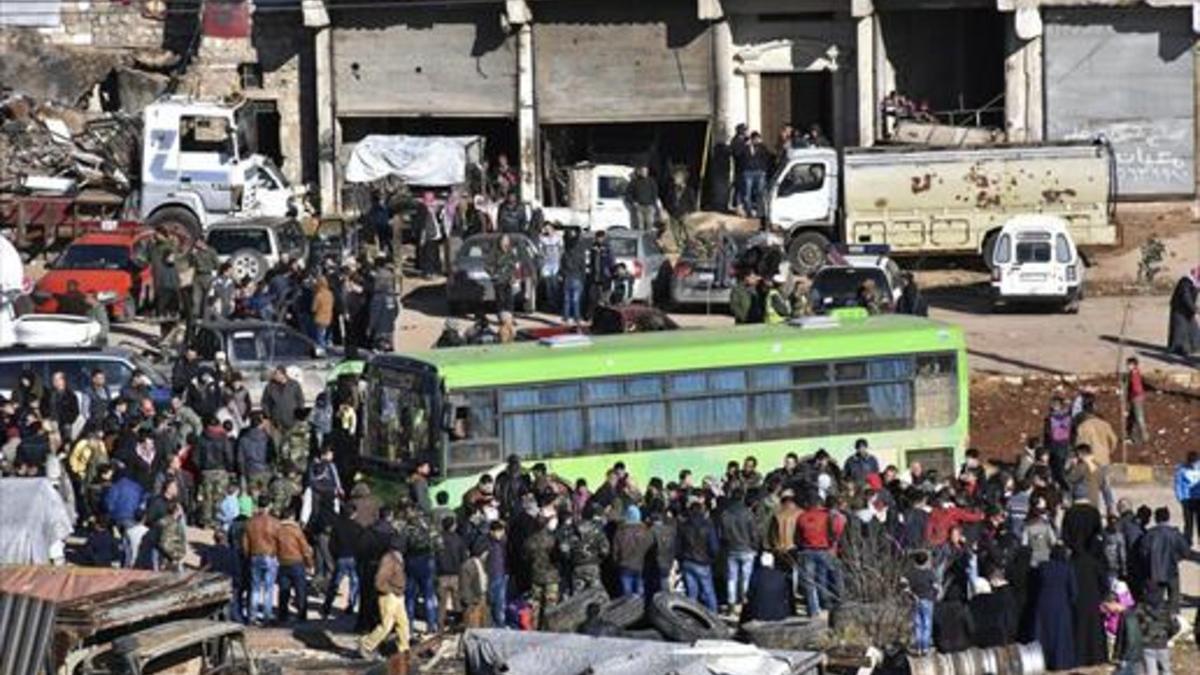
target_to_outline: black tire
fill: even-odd
[[[821,634],[826,630],[825,623],[802,617],[792,617],[779,621],[752,621],[742,625],[741,630],[749,642],[764,649],[787,650],[805,650],[810,648]]]
[[[554,606],[543,610],[540,627],[542,631],[568,633],[577,631],[587,620],[589,607],[596,605],[602,606],[610,600],[604,589],[592,588],[576,594]]]
[[[160,209],[152,214],[146,221],[146,225],[152,228],[164,230],[175,239],[181,250],[190,250],[194,242],[203,237],[203,230],[199,220],[193,212],[186,208],[177,206],[173,206]]]
[[[625,630],[621,631],[621,637],[627,639],[662,642],[665,641],[665,637],[659,630],[652,628],[644,628],[646,629]]]
[[[999,230],[993,230],[985,235],[981,247],[981,253],[985,267],[990,273],[994,266],[993,259],[996,245],[998,240]]]
[[[614,625],[622,629],[629,629],[639,624],[644,620],[646,613],[645,599],[637,595],[623,597],[611,600],[601,609],[599,616],[601,620]]]
[[[661,592],[654,596],[649,613],[650,623],[668,639],[677,642],[689,643],[705,639],[730,639],[731,631],[715,613],[699,603],[683,595],[673,593]]]
[[[825,235],[814,231],[805,231],[797,234],[788,242],[787,253],[793,275],[809,275],[814,273],[824,264],[830,241]]]

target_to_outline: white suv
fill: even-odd
[[[1061,304],[1066,312],[1074,313],[1078,311],[1082,295],[1084,276],[1084,262],[1071,236],[1066,221],[1059,217],[1033,214],[1011,217],[1002,227],[991,254],[993,306],[1019,302],[1046,302]]]

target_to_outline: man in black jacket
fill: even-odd
[[[339,591],[342,579],[348,579],[349,583],[346,610],[347,614],[354,614],[360,590],[360,582],[356,554],[364,530],[353,518],[355,511],[354,502],[345,501],[339,513],[332,518],[330,542],[330,552],[335,562],[335,568],[321,608],[321,617],[327,619],[331,612],[333,602]],[[372,584],[374,579],[368,579],[367,583]]]
[[[755,553],[759,549],[758,532],[752,515],[745,503],[745,494],[743,488],[737,487],[732,490],[727,504],[718,519],[720,542],[726,558],[726,600],[735,615],[740,613],[740,605],[745,599],[748,592],[754,564]]]
[[[1166,591],[1168,605],[1172,614],[1178,614],[1180,597],[1179,562],[1184,559],[1200,563],[1200,554],[1191,550],[1181,532],[1176,527],[1169,525],[1170,513],[1167,507],[1158,507],[1154,513],[1155,524],[1146,531],[1139,543],[1139,552],[1146,564],[1148,591],[1149,598],[1154,601],[1161,600],[1162,591]]]
[[[52,388],[50,392],[41,402],[41,414],[44,419],[52,420],[57,423],[59,432],[65,444],[69,444],[72,439],[72,427],[80,414],[79,402],[75,393],[68,385],[65,374],[60,370],[52,374]]]
[[[632,224],[634,230],[652,230],[656,221],[658,196],[658,186],[655,180],[650,176],[648,167],[640,165],[629,183],[626,196],[633,208],[634,220]]]
[[[691,599],[697,599],[712,611],[717,609],[715,590],[713,583],[712,564],[719,552],[719,544],[715,529],[706,512],[703,502],[697,501],[691,504],[688,516],[679,524],[677,532],[677,550],[687,594]]]
[[[230,482],[230,475],[235,466],[233,445],[221,423],[214,416],[205,420],[205,427],[196,442],[194,450],[195,464],[201,475],[201,499],[203,503],[200,513],[205,524],[217,523],[220,505],[225,496],[226,489]]]
[[[435,561],[437,570],[438,624],[445,631],[448,626],[447,620],[450,610],[461,612],[459,593],[459,573],[469,554],[467,545],[457,531],[456,517],[448,516],[441,520],[442,536],[442,547],[435,552]]]

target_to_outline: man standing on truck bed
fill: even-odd
[[[738,163],[742,175],[741,186],[741,204],[744,216],[755,217],[761,215],[761,202],[766,183],[767,175],[771,167],[772,159],[770,154],[762,143],[761,133],[756,132],[751,133],[748,143],[744,145]]]
[[[627,188],[627,198],[631,203],[633,207],[634,222],[632,223],[634,230],[649,230],[653,228],[656,222],[656,209],[658,198],[658,187],[656,181],[650,176],[648,167],[644,165],[638,167],[633,178]]]

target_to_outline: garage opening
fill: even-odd
[[[1004,111],[1005,15],[992,8],[957,9],[883,12],[879,14],[884,50],[895,74],[894,91],[928,113],[939,122],[953,125],[1004,127]],[[891,93],[885,88],[880,95]]]
[[[543,202],[552,206],[567,206],[567,168],[581,162],[629,165],[633,167],[645,164],[657,180],[664,203],[677,192],[671,185],[673,175],[682,177],[693,194],[697,191],[704,155],[708,125],[707,120],[692,121],[541,125],[541,145],[543,161]]]
[[[773,150],[779,151],[775,144],[784,125],[789,125],[802,132],[809,130],[812,125],[817,124],[825,138],[835,138],[833,105],[834,99],[832,74],[828,71],[781,73],[766,73],[761,76],[761,106],[762,132],[764,140]]]
[[[494,166],[498,155],[505,154],[513,166],[518,164],[518,148],[517,125],[512,118],[426,117],[352,117],[341,119],[342,131],[342,164],[348,159],[355,143],[372,134],[433,136],[440,135],[460,135],[481,136],[485,138],[485,155],[490,166]]]

